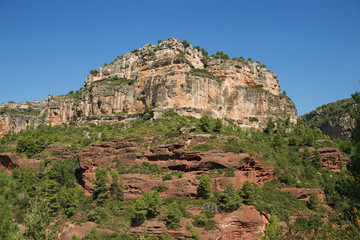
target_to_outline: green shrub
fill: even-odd
[[[226,142],[222,145],[222,150],[226,152],[243,153],[245,152],[242,146],[236,139],[232,138],[228,138]]]
[[[257,122],[260,120],[258,118],[254,117],[250,117],[249,120],[251,122]]]

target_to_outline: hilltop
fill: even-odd
[[[16,103],[4,103],[0,105],[0,134],[2,135],[9,131],[17,132],[29,126],[37,126],[50,123],[54,125],[73,122],[77,123],[111,121],[126,121],[137,118],[137,114],[150,110],[153,117],[158,117],[165,111],[171,109],[181,115],[193,116],[199,118],[205,113],[214,118],[228,119],[244,128],[264,129],[268,120],[288,119],[293,123],[297,121],[297,111],[292,101],[287,97],[278,93],[280,89],[276,75],[259,62],[253,62],[250,58],[246,61],[241,57],[230,60],[226,54],[219,52],[209,57],[206,51],[198,46],[194,47],[185,40],[181,42],[173,37],[154,45],[148,44],[143,47],[117,57],[114,61],[99,68],[91,70],[85,81],[83,88],[63,96],[50,95],[48,99],[38,102]]]

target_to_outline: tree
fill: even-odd
[[[200,179],[200,183],[197,192],[197,196],[201,198],[207,199],[210,198],[211,193],[212,189],[212,180],[210,176],[206,174],[203,174]]]
[[[25,170],[23,183],[24,187],[25,194],[26,194],[31,198],[35,196],[36,194],[36,188],[35,188],[37,180],[36,176],[32,168],[31,167],[27,167]]]
[[[64,187],[60,193],[59,196],[59,202],[61,206],[64,209],[64,213],[69,217],[71,217],[75,212],[78,205],[78,199],[76,198],[77,194],[77,189],[75,188],[70,188]]]
[[[38,240],[47,239],[46,236],[47,228],[49,225],[50,221],[49,214],[49,210],[46,203],[38,198],[31,198],[29,208],[27,209],[24,217],[25,221],[26,230],[25,231],[25,236],[29,239]]]
[[[226,188],[221,194],[220,192],[218,203],[219,201],[219,205],[224,211],[229,212],[236,210],[241,202],[241,199],[239,195],[237,193],[236,195],[235,189],[232,183],[228,183],[226,186]]]
[[[219,132],[217,133],[221,132],[222,126],[223,126],[222,121],[222,119],[221,118],[217,118],[215,122],[215,125],[213,131],[215,132]]]
[[[274,131],[274,126],[275,128],[274,124],[271,119],[268,119],[266,126],[266,129],[265,127],[264,132],[269,133],[267,134],[272,134]]]
[[[124,194],[123,192],[124,188],[123,180],[119,177],[117,172],[114,168],[111,172],[112,182],[109,189],[110,195],[113,198],[117,200],[123,200]]]
[[[179,205],[175,202],[174,202],[169,205],[167,210],[165,212],[165,219],[166,225],[169,229],[178,228],[180,227],[180,220],[182,216],[182,213],[180,209],[179,210]]]
[[[242,196],[244,200],[243,202],[248,205],[252,204],[254,195],[255,193],[255,188],[253,184],[248,180],[246,180],[243,185],[241,193],[241,198]]]
[[[108,178],[108,173],[106,168],[97,168],[95,172],[96,179],[95,182],[96,186],[94,190],[94,197],[100,205],[104,203],[108,196],[106,183],[110,180]]]
[[[41,189],[41,196],[43,201],[45,201],[49,208],[51,213],[52,213],[56,212],[59,208],[60,207],[58,199],[59,185],[55,180],[47,180]]]
[[[309,208],[309,209],[314,210],[316,210],[318,207],[320,203],[318,197],[319,196],[315,193],[311,193],[308,201],[307,204]]]
[[[14,203],[17,199],[18,194],[16,193],[17,185],[17,181],[8,176],[7,173],[2,170],[0,172],[0,239],[15,239],[15,234],[17,231],[17,225],[13,222],[12,217],[13,213],[12,212]]]
[[[38,153],[42,152],[47,146],[48,145],[46,140],[43,136],[39,136],[35,137],[31,135],[27,135],[29,136],[22,136],[18,138],[16,149],[17,153],[25,153],[29,158],[33,156]]]
[[[207,133],[211,132],[212,126],[212,119],[206,114],[205,114],[201,117],[200,122],[200,127],[203,132],[207,132]]]
[[[312,163],[314,167],[318,169],[322,168],[323,164],[321,155],[319,151],[317,150],[315,150],[313,154],[313,158]]]

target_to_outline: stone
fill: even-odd
[[[152,114],[156,119],[165,111],[170,109],[182,115],[193,116],[199,118],[205,113],[215,118],[228,119],[246,129],[252,128],[260,129],[265,127],[268,119],[275,119],[282,116],[285,111],[294,124],[297,120],[297,111],[291,99],[279,96],[279,90],[278,79],[274,73],[256,63],[243,63],[236,61],[205,58],[200,51],[190,46],[185,49],[182,43],[174,37],[170,39],[152,46],[146,45],[137,52],[125,54],[111,64],[95,69],[87,77],[80,98],[74,98],[70,96],[59,96],[51,95],[41,102],[23,103],[6,103],[0,104],[0,109],[11,109],[15,114],[4,111],[0,116],[0,137],[8,131],[17,132],[29,126],[37,126],[43,123],[57,125],[70,122],[83,123],[87,121],[95,122],[118,121],[129,121],[138,118],[140,113],[147,109],[152,109]],[[108,84],[105,80],[110,77],[115,77],[134,80],[132,84]],[[192,68],[204,69],[215,77],[189,72]],[[249,121],[255,117],[258,121]],[[128,114],[117,115],[124,112]]]

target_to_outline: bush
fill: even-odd
[[[233,138],[228,138],[226,142],[223,144],[222,149],[222,150],[226,152],[243,153],[245,152],[243,148],[237,140]]]
[[[200,179],[200,183],[197,192],[197,196],[201,198],[208,199],[210,197],[212,189],[212,180],[210,176],[206,174],[203,174]]]
[[[38,153],[42,152],[47,146],[48,144],[46,140],[43,136],[36,137],[36,138],[30,135],[26,136],[22,136],[18,138],[16,149],[17,153],[25,153],[29,158],[33,156]]]
[[[180,211],[179,206],[176,202],[174,202],[169,205],[167,210],[165,212],[165,220],[167,228],[172,229],[181,227],[180,226],[180,220],[182,216],[182,212]]]

